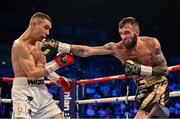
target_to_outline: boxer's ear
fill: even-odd
[[[140,32],[139,28],[136,32],[136,35],[139,36]]]
[[[133,30],[138,37],[140,33],[140,31],[139,26],[134,24],[135,25],[131,25],[133,26]]]

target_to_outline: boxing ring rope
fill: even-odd
[[[12,99],[1,99],[0,97],[0,104],[3,103],[11,103],[12,101]],[[57,104],[61,102],[60,101],[56,100],[55,101]]]
[[[0,82],[12,82],[14,78],[8,77],[0,77]],[[55,82],[47,80],[45,80],[44,83],[50,85],[52,85],[57,84]]]
[[[121,80],[125,79],[125,75],[123,74],[121,75],[110,76],[97,78],[89,79],[82,79],[75,82],[79,85],[85,84],[89,84],[103,82],[115,80]],[[176,66],[172,66],[168,67],[169,72],[179,71],[180,69],[180,65],[174,65]]]
[[[120,75],[110,76],[97,78],[89,79],[83,79],[76,81],[77,85],[80,85],[89,84],[103,82],[115,80],[121,80],[125,79],[125,75],[124,74]],[[125,101],[127,97],[111,97],[113,98],[108,98],[94,99],[80,100],[76,100],[76,103],[79,104],[96,103],[101,103],[114,102]],[[180,65],[174,65],[176,66],[172,66],[168,67],[169,72],[179,71],[180,69]],[[0,77],[0,82],[12,82],[13,80],[13,78],[5,77]],[[173,91],[175,92],[170,92],[170,97],[175,97],[180,96],[180,91]],[[10,99],[0,99],[0,103],[11,103],[12,100]],[[45,80],[45,84],[47,84],[51,85],[56,84],[55,82],[51,81],[49,81]],[[130,101],[134,101],[135,96],[128,96],[128,100]],[[59,101],[55,101],[58,103],[59,103]]]
[[[75,82],[79,85],[88,84],[103,82],[115,80],[121,80],[125,79],[125,75],[124,74],[120,75],[110,76],[97,78],[87,79],[82,79]],[[12,82],[13,80],[13,78],[7,77],[0,77],[0,81],[5,82]],[[47,80],[45,80],[44,83],[50,85],[57,84],[55,82]]]
[[[127,97],[125,96],[123,97],[118,97],[108,98],[94,99],[81,100],[77,100],[76,103],[78,104],[82,104],[97,103],[105,103],[114,102],[118,102],[125,101]],[[173,91],[175,92],[170,92],[170,97],[176,97],[180,96],[180,91]],[[135,96],[128,96],[128,101],[134,101],[135,100]]]
[[[82,79],[75,82],[79,85],[88,84],[103,82],[115,80],[121,80],[125,79],[125,75],[124,74],[120,75],[110,76],[97,78],[87,79]]]
[[[116,80],[121,80],[125,79],[125,74],[121,74],[121,75],[110,76],[97,78],[87,79],[82,79],[75,82],[79,85],[88,84],[97,83],[109,81]],[[169,72],[179,71],[180,69],[180,65],[174,65],[176,66],[172,66],[168,67]],[[0,83],[1,81],[4,82],[12,82],[13,80],[13,78],[5,77],[0,77]],[[44,83],[47,84],[51,85],[56,84],[55,82],[46,80],[45,79]]]

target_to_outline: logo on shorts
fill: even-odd
[[[44,84],[44,80],[43,79],[39,80],[32,80],[28,79],[28,84],[31,85],[39,85]]]

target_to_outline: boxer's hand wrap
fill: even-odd
[[[150,66],[147,66],[141,65],[131,60],[127,60],[124,64],[125,72],[126,75],[142,75],[151,76],[152,75],[152,71],[154,69]]]
[[[58,85],[62,87],[64,92],[68,92],[72,91],[73,87],[73,83],[72,80],[66,78],[58,75],[57,73],[53,72],[51,73],[46,77],[52,81],[56,82],[57,84]]]
[[[53,61],[52,59],[52,61],[45,64],[45,69],[46,69],[48,73],[50,73],[57,70],[57,69],[70,65],[74,63],[74,59],[73,55],[66,53],[59,53],[54,59]]]
[[[54,57],[57,53],[62,52],[66,53],[70,53],[70,44],[62,43],[58,41],[53,39],[47,38],[43,43],[41,47],[41,51],[43,52],[46,57]]]
[[[57,52],[71,53],[70,52],[70,44],[64,43],[59,42],[58,47],[58,51]]]

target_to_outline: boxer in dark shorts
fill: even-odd
[[[157,115],[160,117],[169,117],[169,112],[166,106],[168,99],[168,80],[165,78],[169,73],[166,60],[162,52],[160,43],[157,38],[146,36],[140,36],[140,31],[139,24],[134,17],[124,17],[119,23],[119,34],[122,40],[116,43],[110,42],[102,46],[97,46],[93,47],[81,45],[70,45],[70,52],[78,56],[82,57],[86,57],[94,55],[102,55],[111,54],[120,60],[124,64],[125,70],[125,74],[130,77],[133,78],[136,83],[137,87],[137,97],[136,97],[138,104],[138,111],[135,118],[149,118]],[[43,49],[47,49],[45,48],[52,45],[48,44],[49,41],[45,41]],[[60,46],[60,43],[57,43],[57,46]],[[52,40],[52,42],[58,42],[53,40]],[[55,48],[58,49],[60,48]]]

